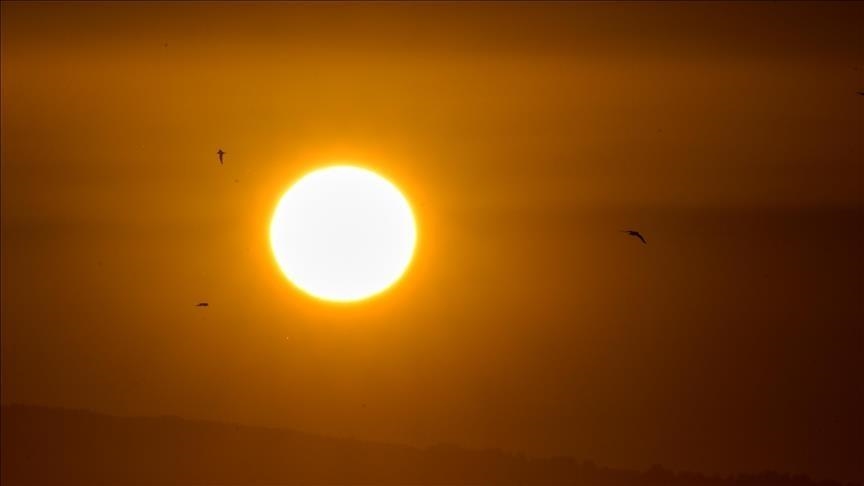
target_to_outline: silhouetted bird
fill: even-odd
[[[217,156],[218,154],[220,164],[223,164],[223,157],[225,153],[222,149],[219,149],[217,152]]]
[[[637,237],[639,239],[645,244],[647,244],[647,242],[644,238],[638,231],[632,230],[622,230],[622,232],[624,232],[631,236]]]
[[[858,91],[857,94],[863,96],[864,96],[864,91]]]
[[[209,305],[209,303],[205,302],[201,302],[197,304],[196,303],[196,307],[208,307]]]

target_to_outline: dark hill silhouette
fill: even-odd
[[[710,477],[695,473],[675,473],[657,465],[644,472],[599,467],[570,458],[530,458],[498,451],[474,451],[446,445],[422,448],[322,437],[289,430],[236,425],[171,417],[120,417],[81,411],[16,405],[2,406],[0,421],[0,481],[4,485],[182,485],[284,485],[293,484],[316,485],[339,484],[389,485],[402,484],[578,485],[595,486],[639,485],[784,486],[843,486],[835,481],[814,482],[805,476],[790,476],[773,472],[729,477]]]

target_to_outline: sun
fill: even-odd
[[[339,165],[319,169],[305,175],[288,189],[277,204],[270,226],[270,243],[277,263],[288,280],[307,294],[320,299],[336,302],[350,302],[365,299],[384,291],[401,278],[412,260],[417,240],[416,222],[410,204],[396,186],[385,178],[369,170],[349,165]]]

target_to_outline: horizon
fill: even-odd
[[[630,468],[612,467],[602,464],[597,464],[589,458],[579,458],[571,456],[539,456],[526,454],[522,451],[507,450],[496,448],[467,448],[455,443],[440,442],[423,445],[371,441],[357,438],[321,435],[293,428],[275,427],[265,425],[243,424],[170,415],[151,416],[147,415],[117,415],[90,410],[52,407],[28,404],[4,404],[0,406],[6,411],[17,408],[21,412],[30,412],[37,410],[44,413],[55,414],[59,412],[68,415],[87,415],[110,419],[149,420],[167,420],[228,428],[233,426],[236,433],[238,427],[284,433],[331,441],[355,443],[359,446],[378,446],[404,448],[420,451],[438,451],[445,450],[470,454],[487,453],[521,461],[570,460],[579,468],[590,468],[613,473],[644,474],[653,474],[659,471],[664,474],[670,474],[679,481],[695,480],[700,481],[739,481],[743,478],[751,478],[768,477],[775,481],[786,483],[850,486],[858,486],[862,483],[855,481],[842,481],[827,477],[811,477],[807,474],[778,471],[767,469],[726,473],[706,473],[699,471],[669,469],[661,464],[653,464],[640,468]],[[80,436],[72,435],[76,439],[84,439]],[[12,444],[11,439],[6,438],[8,444]],[[34,442],[32,436],[28,442]],[[36,422],[37,427],[42,425]]]

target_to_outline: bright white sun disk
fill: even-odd
[[[271,247],[281,270],[293,284],[312,296],[326,300],[344,302],[360,300],[382,292],[398,280],[408,267],[414,252],[417,234],[413,213],[406,199],[392,183],[371,171],[352,166],[343,165],[320,169],[306,175],[289,188],[277,205],[270,227]]]

